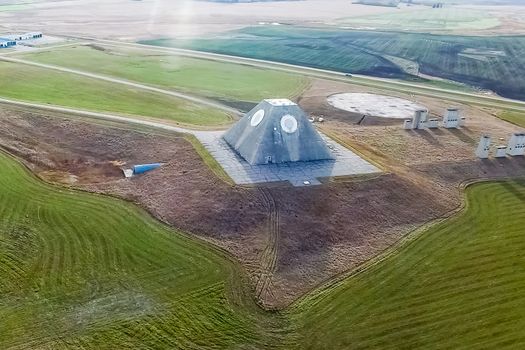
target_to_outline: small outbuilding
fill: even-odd
[[[507,146],[503,145],[499,145],[501,146],[497,146],[495,156],[495,158],[506,158],[506,154]]]

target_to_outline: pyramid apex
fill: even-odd
[[[264,101],[271,104],[273,106],[293,106],[298,105],[292,101],[288,99],[265,99]]]

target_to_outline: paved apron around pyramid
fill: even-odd
[[[283,139],[278,147],[273,148],[266,144],[255,146],[248,145],[250,140],[254,143],[258,134],[251,136],[251,132],[245,132],[246,123],[259,125],[272,111],[257,114],[264,102],[264,108],[272,109],[274,104],[289,104],[289,107],[294,106],[300,110],[298,106],[287,100],[269,100],[264,101],[251,111],[227,132],[219,131],[204,131],[194,132],[194,134],[236,184],[244,185],[284,181],[288,181],[294,186],[317,185],[321,184],[320,178],[369,174],[382,172],[379,169],[351,151],[317,131],[311,123],[307,120],[305,115],[294,112],[295,116],[304,116],[308,125],[315,133],[314,142],[305,146],[306,150],[292,147],[288,144],[289,139]],[[254,164],[250,164],[244,157],[225,141],[228,136],[242,135],[244,139],[239,141],[239,146],[247,141],[245,152]],[[288,112],[284,113],[278,120],[278,124],[272,123],[270,128],[278,128],[290,130],[299,129],[300,121],[296,119],[297,126],[293,121],[289,123],[280,121],[287,115],[293,115]],[[296,159],[306,157],[312,158],[321,157],[316,160],[286,161],[288,159]],[[263,161],[269,163],[255,164],[261,159],[258,155],[257,150],[263,150]],[[286,155],[269,153],[277,150],[284,150]],[[300,136],[298,144],[308,143]],[[313,135],[309,132],[299,136]],[[289,133],[286,131],[280,131],[280,134]],[[269,160],[268,156],[272,156],[270,164]],[[265,104],[270,103],[271,107]]]
[[[300,161],[304,162],[309,161],[335,159],[324,141],[307,117],[304,111],[295,103],[286,99],[263,100],[231,128],[224,136],[225,141],[243,158],[251,165],[270,164],[277,164]]]

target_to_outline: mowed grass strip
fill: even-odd
[[[237,101],[237,100],[255,102],[265,98],[284,97],[292,98],[300,94],[307,86],[309,82],[308,78],[297,75],[266,69],[261,69],[244,65],[191,58],[169,54],[160,53],[144,49],[118,48],[111,46],[78,46],[27,54],[19,57],[37,62],[72,68],[134,81],[208,97]]]
[[[523,348],[525,344],[525,268],[525,180],[472,185],[467,191],[468,208],[461,215],[437,225],[422,234],[420,238],[401,248],[399,252],[365,271],[306,297],[295,305],[291,312],[298,329],[298,348],[307,349],[481,349]]]
[[[41,349],[123,349],[193,349],[273,346],[276,336],[265,332],[268,322],[282,326],[280,320],[259,310],[237,282],[242,274],[236,265],[217,250],[165,227],[132,204],[108,197],[84,193],[43,184],[13,159],[0,152],[0,316],[0,348]],[[228,291],[235,286],[235,294]]]
[[[3,78],[0,82],[0,97],[14,99],[43,104],[49,104],[101,112],[124,114],[134,116],[144,116],[164,119],[188,125],[209,126],[228,124],[231,120],[231,116],[225,112],[208,107],[204,107],[178,98],[127,86],[64,72],[21,64],[5,62],[0,62],[0,74]]]
[[[525,113],[514,112],[508,111],[504,111],[498,115],[498,117],[504,120],[514,124],[521,127],[525,128]]]

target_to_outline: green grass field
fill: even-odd
[[[525,344],[525,267],[523,256],[525,245],[525,181],[480,184],[469,187],[467,194],[468,204],[467,211],[428,230],[418,239],[401,247],[397,253],[365,271],[306,297],[295,305],[293,312],[294,323],[298,324],[300,348],[321,349],[484,349],[524,348]]]
[[[0,348],[35,349],[147,349],[256,349],[260,348],[305,349],[423,349],[522,348],[525,344],[525,266],[523,261],[525,216],[525,180],[477,184],[467,189],[468,207],[462,214],[432,227],[369,268],[309,294],[284,311],[276,313],[262,311],[252,301],[241,269],[219,250],[165,227],[132,204],[108,197],[84,193],[43,184],[12,158],[0,152],[0,335]]]
[[[429,8],[413,10],[406,10],[396,13],[387,13],[374,15],[346,18],[339,20],[339,25],[346,25],[388,30],[406,30],[422,32],[462,32],[470,30],[480,30],[492,28],[497,26],[501,23],[497,18],[486,11],[454,7],[448,7],[444,8],[436,9]]]
[[[525,100],[525,82],[521,78],[525,73],[525,36],[474,36],[440,35],[417,33],[383,32],[309,28],[290,26],[254,26],[231,32],[215,38],[198,39],[187,41],[168,39],[147,40],[141,43],[161,46],[178,47],[267,60],[351,73],[392,78],[413,80],[415,76],[405,73],[403,68],[391,61],[392,57],[419,64],[420,73],[460,82],[480,88],[494,91],[505,97]]]
[[[509,122],[517,125],[521,127],[525,128],[525,113],[512,112],[508,111],[504,111],[498,115],[498,117]]]
[[[0,348],[51,349],[89,348],[94,349],[176,349],[229,348],[260,344],[271,345],[277,336],[264,331],[270,327],[282,327],[283,323],[278,317],[259,311],[248,295],[245,286],[241,285],[241,270],[219,251],[161,225],[135,206],[119,200],[45,185],[33,177],[19,164],[0,152],[0,281]]]
[[[21,57],[29,60],[87,71],[126,79],[213,98],[235,101],[239,100],[244,101],[257,102],[264,98],[275,97],[293,97],[300,94],[306,87],[309,82],[307,78],[287,73],[235,64],[192,58],[135,49],[95,46],[77,46],[48,51],[26,54]]]
[[[158,118],[177,122],[189,125],[207,126],[228,124],[231,120],[231,116],[224,112],[202,106],[173,97],[126,86],[77,75],[27,65],[4,62],[0,62],[0,75],[10,78],[0,80],[0,97],[21,100],[30,102],[57,105],[88,110]]]

